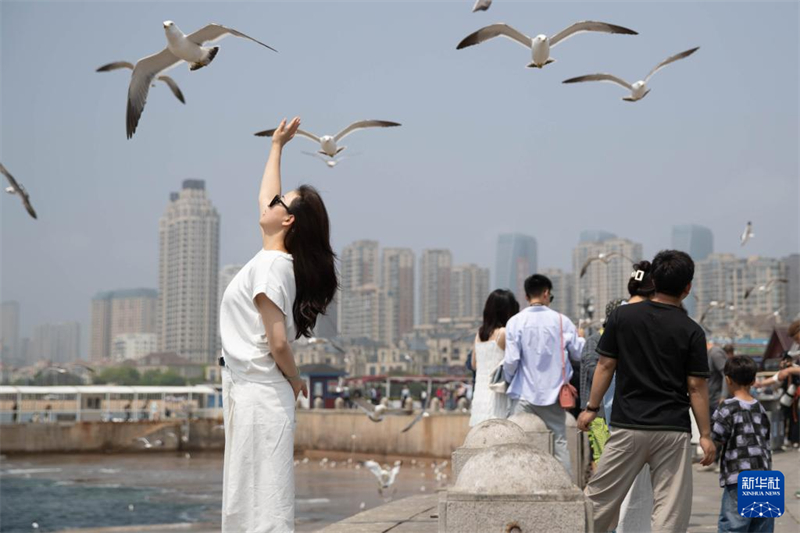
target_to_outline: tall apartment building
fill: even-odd
[[[586,312],[591,302],[594,308],[593,319],[601,319],[607,303],[615,299],[628,297],[627,285],[632,271],[632,264],[642,259],[642,245],[623,238],[611,237],[604,240],[582,241],[573,249],[572,261],[575,283],[574,299],[575,298],[576,319],[589,318]],[[621,254],[610,258],[606,261],[596,260],[591,263],[584,276],[580,277],[581,270],[588,259],[611,253]]]
[[[415,253],[409,248],[385,248],[382,253],[381,270],[381,325],[380,340],[385,343],[390,344],[396,343],[404,335],[412,331],[414,326],[414,273]]]
[[[156,334],[156,326],[158,303],[158,292],[154,289],[139,288],[100,292],[92,298],[90,313],[91,317],[89,359],[95,361],[107,359],[112,356],[114,339],[123,334]]]
[[[535,237],[516,233],[500,234],[497,241],[495,271],[495,288],[511,290],[521,302],[525,302],[524,279],[537,272],[537,243]]]
[[[373,323],[380,324],[379,309],[379,301],[371,302],[372,292],[378,300],[379,268],[379,245],[377,241],[371,240],[359,240],[350,244],[343,249],[340,261],[340,290],[337,296],[338,304],[338,330],[341,335],[352,337],[369,336],[375,340],[379,337],[379,324],[373,330]],[[368,307],[374,307],[375,317],[366,317],[362,310],[369,299]]]
[[[450,317],[455,318],[478,318],[482,317],[485,303],[489,293],[489,269],[480,267],[474,264],[454,266],[451,271],[451,295],[450,302],[451,306]]]
[[[782,259],[787,269],[787,278],[789,281],[786,287],[787,297],[785,316],[789,321],[800,319],[800,254],[794,253]]]
[[[18,302],[14,301],[6,301],[2,303],[0,331],[0,360],[4,365],[15,366],[22,366],[19,331],[20,327],[20,306]]]
[[[55,324],[43,324],[35,327],[31,343],[28,364],[38,361],[48,361],[58,364],[69,363],[80,359],[80,324],[75,321]]]
[[[698,319],[705,314],[703,325],[714,333],[727,334],[738,323],[760,317],[767,320],[775,312],[784,313],[787,303],[787,286],[770,280],[787,279],[787,265],[781,260],[756,256],[741,259],[732,254],[710,254],[706,259],[696,262],[692,293],[696,299]],[[745,299],[745,294],[749,289],[749,296]],[[762,291],[760,287],[770,288]]]
[[[159,298],[157,330],[159,337],[159,351],[164,352],[175,352],[195,363],[204,364],[212,362],[217,355],[218,307],[218,290],[220,218],[205,191],[205,182],[201,180],[184,180],[180,193],[171,193],[169,203],[159,222],[160,255],[159,260]]]
[[[445,249],[428,249],[423,251],[420,260],[420,324],[435,324],[439,318],[445,318],[450,317],[451,309],[450,305],[452,256],[450,251]]]

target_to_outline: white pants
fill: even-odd
[[[294,394],[288,381],[266,384],[251,382],[234,375],[227,368],[222,371],[225,440],[222,509],[222,533],[239,533],[294,532],[295,492],[293,454],[295,422]]]

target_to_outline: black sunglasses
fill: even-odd
[[[291,211],[289,207],[283,201],[280,195],[275,195],[275,196],[270,203],[268,207],[271,208],[279,204],[282,206],[286,209],[287,213],[291,214]]]

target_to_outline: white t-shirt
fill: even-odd
[[[222,298],[220,313],[220,332],[222,344],[222,354],[226,364],[234,374],[246,380],[263,383],[271,383],[286,380],[271,355],[261,316],[255,304],[255,297],[263,292],[285,315],[287,338],[290,342],[294,340],[296,332],[293,316],[293,308],[296,292],[292,255],[278,251],[263,249],[240,270],[227,287]]]

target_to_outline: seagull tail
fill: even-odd
[[[211,47],[213,48],[207,49],[207,53],[205,58],[199,63],[195,63],[191,64],[190,69],[192,71],[197,70],[206,66],[210,64],[214,59],[219,51],[219,47]]]

